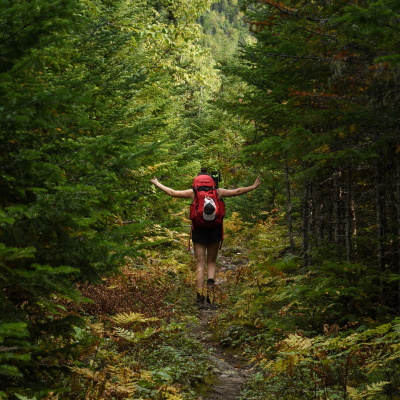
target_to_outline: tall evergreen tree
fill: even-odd
[[[173,75],[185,73],[175,60],[180,52],[198,38],[194,21],[210,3],[185,1],[165,6],[169,19],[154,10],[151,5],[141,1],[105,0],[77,2],[73,0],[3,1],[0,5],[1,34],[0,45],[0,159],[1,167],[0,192],[0,239],[0,334],[2,367],[0,377],[1,396],[15,393],[34,394],[38,399],[59,385],[59,376],[68,372],[67,363],[80,353],[74,327],[83,325],[83,319],[66,313],[58,300],[81,301],[77,283],[99,283],[104,275],[117,272],[127,256],[133,257],[139,254],[140,243],[136,239],[150,213],[142,197],[148,189],[147,177],[155,160],[151,154],[169,136],[164,127],[176,117],[176,106],[169,98],[179,96],[178,89],[171,83]]]
[[[396,152],[398,148],[398,103],[396,97],[398,82],[398,50],[396,46],[395,32],[398,27],[398,2],[339,2],[289,1],[277,2],[266,0],[261,2],[249,1],[244,5],[246,18],[256,40],[242,48],[241,64],[223,66],[224,73],[238,75],[249,84],[239,106],[236,99],[226,102],[227,109],[255,122],[255,133],[248,137],[247,146],[244,152],[250,165],[263,165],[276,171],[281,180],[287,182],[286,187],[288,220],[294,221],[295,232],[290,231],[288,236],[296,236],[305,265],[319,263],[333,250],[337,261],[362,261],[375,268],[369,278],[376,283],[370,287],[371,300],[378,306],[398,307],[397,286],[388,281],[397,279],[399,255],[395,211],[399,206],[396,196]]]

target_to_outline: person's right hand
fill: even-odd
[[[255,189],[256,188],[261,185],[260,174],[256,179],[254,185]]]
[[[155,186],[158,182],[158,181],[156,177],[155,177],[151,179],[150,178],[150,182],[154,184]]]

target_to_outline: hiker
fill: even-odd
[[[223,235],[222,219],[225,213],[225,207],[221,199],[225,197],[231,197],[244,194],[260,186],[261,183],[259,175],[252,186],[229,190],[221,188],[217,189],[217,186],[213,179],[207,172],[207,168],[202,167],[200,172],[193,182],[193,188],[181,191],[177,191],[163,185],[154,177],[149,181],[172,197],[181,198],[191,198],[193,201],[191,205],[191,218],[193,222],[192,233],[192,238],[197,267],[196,273],[197,287],[197,293],[196,302],[199,308],[206,307],[212,307],[214,294],[214,282],[216,261],[220,244],[222,245]],[[204,271],[206,259],[204,258],[207,250],[207,296],[204,295]],[[194,207],[199,207],[200,203],[202,213],[198,212],[199,217],[193,217]],[[194,202],[196,194],[202,200]],[[202,186],[203,182],[211,186]],[[190,248],[190,238],[189,240],[189,250]],[[199,222],[194,219],[197,218]]]

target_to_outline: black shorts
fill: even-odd
[[[219,243],[222,239],[222,226],[218,226],[220,227],[206,228],[200,228],[194,227],[193,231],[192,232],[192,239],[193,243],[212,244]]]

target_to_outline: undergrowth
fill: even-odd
[[[362,399],[393,400],[399,398],[400,323],[391,309],[382,305],[374,282],[376,278],[373,268],[369,265],[339,262],[333,256],[328,259],[314,255],[314,264],[305,268],[300,257],[289,253],[284,227],[279,225],[280,211],[274,209],[263,222],[245,223],[235,213],[225,223],[225,241],[219,263],[228,267],[216,277],[224,282],[218,293],[219,311],[210,324],[221,344],[241,353],[252,363],[252,375],[243,388],[241,400],[265,400],[275,398],[286,400],[307,399],[329,400],[340,399]],[[66,346],[75,349],[75,357],[70,360],[55,350],[51,358],[35,361],[50,365],[60,373],[57,388],[47,396],[48,400],[100,399],[105,400],[139,399],[170,400],[195,399],[199,395],[194,388],[212,380],[208,355],[186,330],[185,319],[194,320],[197,311],[194,307],[195,260],[186,250],[187,235],[153,225],[145,239],[151,244],[142,258],[127,259],[126,265],[115,275],[103,278],[103,284],[98,286],[83,285],[79,287],[86,300],[79,303],[63,298],[54,298],[62,317],[86,316],[86,323],[75,327],[75,333],[54,344],[56,350]]]
[[[54,301],[59,309],[60,318],[84,316],[86,323],[75,327],[74,334],[62,339],[57,339],[56,349],[72,346],[76,349],[74,358],[65,358],[61,352],[54,352],[50,358],[35,361],[52,366],[58,372],[58,382],[53,383],[54,391],[47,395],[46,400],[64,399],[69,400],[110,400],[135,399],[174,400],[193,399],[197,397],[194,388],[211,377],[208,355],[199,343],[191,337],[186,329],[185,320],[195,321],[194,294],[194,262],[184,245],[189,236],[156,225],[148,229],[146,240],[148,244],[142,258],[126,259],[127,264],[112,276],[104,277],[101,285],[78,285],[84,299],[78,303],[64,297],[55,297]],[[19,399],[30,399],[20,392]]]
[[[274,210],[268,218],[255,224],[244,223],[236,214],[224,225],[227,233],[224,254],[228,257],[234,257],[238,266],[234,272],[229,270],[220,276],[227,282],[221,300],[221,310],[212,322],[222,344],[239,349],[253,364],[253,373],[242,393],[242,400],[291,399],[398,399],[400,395],[399,385],[400,343],[400,322],[396,318],[396,312],[380,304],[380,295],[377,289],[375,270],[369,265],[336,261],[335,256],[318,258],[318,254],[314,254],[312,266],[304,267],[301,258],[287,251],[288,245],[284,228],[278,224],[279,210]]]

